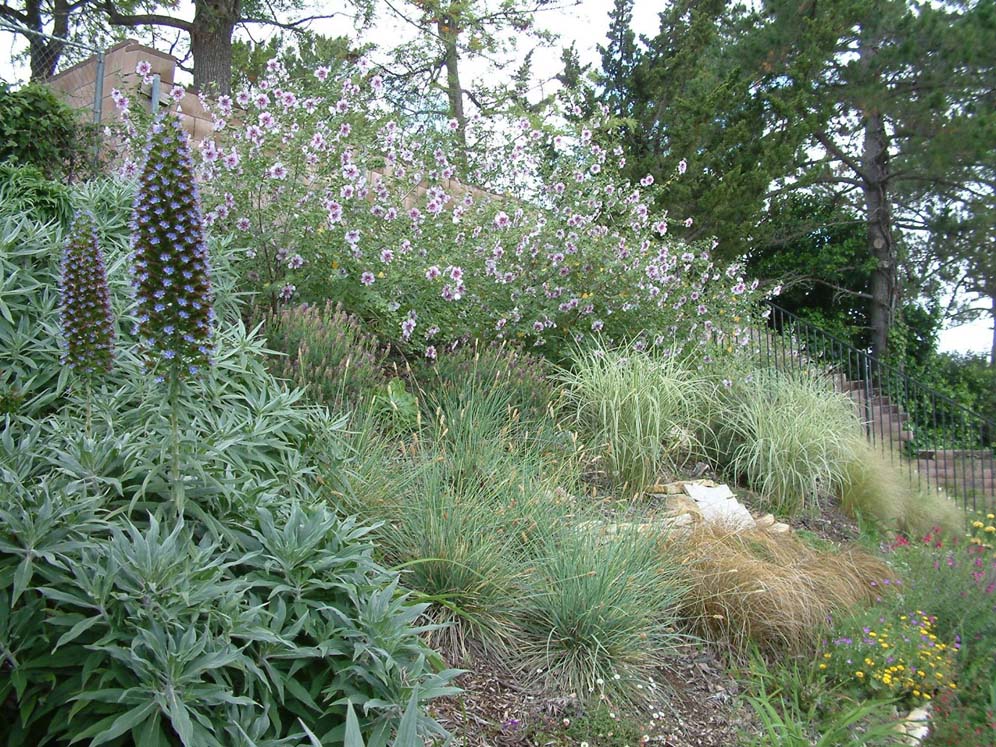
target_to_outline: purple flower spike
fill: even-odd
[[[186,136],[177,118],[169,116],[153,124],[132,217],[133,284],[138,304],[139,335],[151,367],[163,362],[179,376],[191,375],[210,362],[210,340],[214,317],[209,261],[202,213]]]
[[[115,326],[110,304],[110,297],[104,260],[99,244],[94,217],[88,212],[80,212],[73,220],[63,257],[60,289],[61,295],[61,323],[64,347],[63,362],[83,376],[95,376],[109,371],[112,364],[115,334]]]

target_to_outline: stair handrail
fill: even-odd
[[[795,326],[801,326],[816,336],[823,337],[833,342],[849,353],[855,354],[858,360],[871,364],[873,370],[881,370],[891,374],[907,384],[912,384],[926,394],[939,400],[972,419],[980,422],[996,432],[996,422],[972,410],[956,400],[911,376],[898,367],[880,360],[870,352],[860,349],[805,319],[771,302],[767,302],[768,306],[779,314],[785,317]]]

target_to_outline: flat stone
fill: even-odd
[[[731,489],[726,485],[706,485],[701,482],[685,482],[685,493],[694,501],[697,511],[702,517],[703,521],[724,526],[734,530],[750,529],[755,526],[754,520],[747,508],[736,499]]]

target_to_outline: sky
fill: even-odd
[[[541,11],[536,18],[538,26],[555,32],[561,37],[555,48],[535,49],[533,70],[538,82],[531,94],[539,99],[555,90],[556,84],[552,79],[561,69],[560,48],[574,43],[582,62],[598,68],[600,61],[597,45],[604,43],[613,0],[582,0],[573,4],[568,0],[554,0],[555,9]],[[981,320],[942,331],[940,339],[940,350],[947,351],[988,353],[993,335],[991,321]],[[413,27],[384,12],[380,21],[362,39],[386,46],[410,38],[414,31]],[[633,29],[637,35],[651,36],[656,32],[662,0],[635,0],[633,12]],[[15,50],[12,36],[0,30],[0,80],[14,82],[26,78],[23,68],[15,68],[9,60]],[[484,79],[512,72],[530,45],[523,43],[505,70],[498,73],[491,67],[470,68],[465,72],[470,76]],[[343,34],[343,20],[339,18],[316,25],[315,30],[329,34]],[[178,13],[192,17],[192,4],[187,0],[182,0]],[[397,8],[407,7],[403,0],[395,0]],[[322,2],[322,8],[328,7],[330,3]]]

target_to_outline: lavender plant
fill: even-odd
[[[111,309],[106,269],[93,215],[84,211],[75,215],[64,250],[61,272],[60,291],[60,317],[63,340],[62,364],[69,366],[78,374],[88,379],[109,371],[112,365],[115,336],[115,324]]]
[[[193,175],[193,166],[184,132],[178,119],[169,117],[155,121],[151,129],[145,163],[135,201],[132,225],[133,281],[138,307],[137,333],[147,354],[146,362],[153,368],[165,368],[172,381],[196,375],[210,362],[210,338],[214,317],[208,253],[198,191]]]

